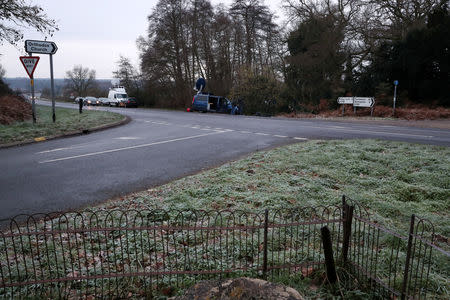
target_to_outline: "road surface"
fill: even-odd
[[[85,135],[55,140],[0,150],[0,198],[1,204],[0,221],[5,221],[18,214],[44,213],[71,210],[158,185],[234,160],[255,151],[313,139],[357,139],[368,138],[450,146],[450,130],[403,127],[345,122],[336,122],[304,119],[300,120],[194,113],[149,109],[137,109],[84,107],[87,109],[100,109],[121,112],[131,117],[132,121],[126,125]],[[78,108],[71,104],[57,104],[63,106]]]

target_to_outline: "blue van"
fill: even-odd
[[[192,107],[192,111],[210,112],[225,113],[231,113],[233,108],[231,101],[224,97],[207,94],[196,94],[193,98]]]

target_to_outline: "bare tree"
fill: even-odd
[[[140,97],[140,91],[142,87],[142,76],[138,71],[132,64],[129,58],[125,57],[121,55],[118,64],[118,69],[113,72],[114,77],[120,80],[120,85],[124,86],[128,92],[129,95],[136,97]]]
[[[66,72],[66,84],[65,89],[76,94],[76,96],[87,96],[88,89],[93,88],[95,85],[96,74],[95,70],[89,70],[89,68],[83,68],[82,65],[75,65],[73,69]]]
[[[14,45],[23,38],[22,27],[30,27],[45,35],[52,35],[55,30],[58,30],[55,20],[51,19],[45,14],[40,6],[28,4],[28,1],[20,0],[0,0],[0,44],[5,40],[9,43]]]
[[[2,65],[0,63],[0,79],[3,79],[4,75],[5,77],[6,71]]]

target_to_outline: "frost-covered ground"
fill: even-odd
[[[106,208],[134,208],[142,206],[165,209],[228,209],[261,210],[268,208],[284,208],[288,207],[339,204],[343,194],[363,204],[372,214],[374,218],[388,226],[406,232],[411,214],[415,214],[428,219],[436,225],[437,232],[444,236],[450,236],[450,225],[448,221],[450,210],[450,148],[414,144],[373,140],[354,140],[352,141],[313,141],[291,145],[268,151],[258,152],[244,159],[226,164],[221,167],[175,181],[171,183],[108,202],[99,207]]]

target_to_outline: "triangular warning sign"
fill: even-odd
[[[40,57],[36,56],[21,56],[20,59],[22,63],[30,78],[32,78],[34,72]]]

